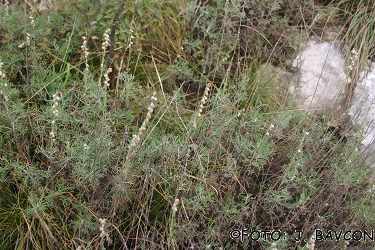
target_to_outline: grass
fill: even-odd
[[[338,241],[331,239],[326,231],[372,230],[374,226],[373,185],[367,174],[372,169],[359,155],[355,138],[345,138],[335,129],[329,126],[329,114],[316,118],[295,108],[281,92],[275,92],[274,80],[278,73],[259,73],[267,62],[283,67],[298,49],[299,41],[323,27],[321,22],[315,22],[315,6],[311,1],[301,5],[294,1],[264,1],[258,4],[251,1],[162,1],[111,1],[99,7],[89,1],[75,2],[56,2],[58,9],[36,12],[33,3],[25,8],[14,2],[0,6],[1,53],[0,96],[0,249],[7,249],[315,249],[343,249],[347,247],[373,247],[373,240],[347,242],[342,238]],[[369,5],[362,1],[352,4],[343,0],[319,7],[344,23],[346,32],[345,43],[359,49],[361,56],[372,51],[371,35],[361,40],[352,34],[358,31],[365,21],[364,14],[372,13]],[[268,230],[273,234],[264,240],[253,240],[257,231]],[[117,11],[124,8],[114,33],[109,32]],[[323,230],[325,240],[315,234],[317,229]]]

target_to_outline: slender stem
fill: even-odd
[[[114,39],[115,41],[115,36],[116,26],[119,19],[120,14],[122,11],[127,0],[123,0],[120,5],[117,11],[116,12],[115,16],[112,22],[110,37],[110,44],[109,53],[110,65],[112,65],[114,57],[114,48],[115,44]]]

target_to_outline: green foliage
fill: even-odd
[[[281,93],[275,94],[269,84],[274,76],[260,77],[258,72],[264,61],[283,64],[297,46],[286,38],[294,32],[292,37],[303,36],[295,28],[301,20],[313,20],[309,11],[313,3],[284,0],[252,1],[127,1],[115,32],[116,56],[111,63],[102,48],[104,31],[110,27],[122,1],[91,1],[59,2],[59,9],[38,13],[21,9],[14,4],[7,15],[4,6],[0,7],[1,68],[0,83],[0,249],[163,249],[206,248],[309,249],[304,243],[316,227],[336,230],[357,228],[364,230],[374,227],[373,194],[372,183],[366,180],[370,167],[359,160],[355,141],[338,139],[325,123],[291,107],[280,100]],[[278,230],[287,233],[282,241],[251,241],[247,237],[244,242],[230,238],[229,233],[233,228],[245,229]],[[297,244],[292,236],[296,229],[306,232]],[[81,37],[86,36],[89,55],[84,56]],[[332,249],[336,242],[318,242],[320,248]],[[29,18],[28,14],[34,16],[34,25]],[[108,87],[105,83],[107,77],[111,79]],[[361,18],[363,10],[354,18]],[[367,243],[353,242],[359,246]]]

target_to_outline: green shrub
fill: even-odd
[[[0,9],[1,50],[0,85],[0,245],[2,249],[157,249],[213,248],[228,249],[311,249],[313,230],[369,230],[374,226],[373,193],[371,181],[366,180],[370,167],[359,159],[355,140],[345,140],[329,127],[324,119],[319,120],[289,106],[267,87],[268,79],[260,79],[257,72],[264,61],[282,65],[294,52],[296,44],[287,45],[286,35],[278,41],[279,31],[301,37],[311,26],[300,32],[294,29],[303,18],[314,20],[309,11],[313,3],[308,2],[298,8],[296,1],[230,1],[217,0],[203,2],[165,1],[129,1],[124,6],[123,22],[118,23],[115,39],[123,44],[115,48],[116,58],[108,58],[111,30],[107,32],[122,1],[111,1],[105,5],[100,1],[86,1],[62,4],[60,11],[50,10],[39,15],[27,9],[27,14],[15,4]],[[253,241],[246,236],[244,242],[229,237],[235,229],[279,231],[285,233],[281,241]],[[316,241],[316,247],[327,249],[344,248],[346,242]],[[368,246],[372,242],[350,242],[355,246]],[[301,241],[297,242],[295,229],[303,231]]]

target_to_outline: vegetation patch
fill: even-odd
[[[371,175],[373,170],[359,155],[357,148],[360,138],[346,137],[344,132],[330,125],[330,113],[317,118],[295,108],[282,90],[278,92],[273,84],[276,73],[259,75],[265,62],[286,68],[304,40],[312,34],[324,35],[327,28],[338,24],[342,29],[338,36],[350,47],[355,47],[363,61],[373,55],[373,27],[366,15],[374,17],[373,5],[366,1],[302,1],[277,0],[257,1],[167,1],[56,1],[50,9],[42,9],[34,2],[1,1],[0,15],[0,249],[344,249],[374,246],[374,189]]]

